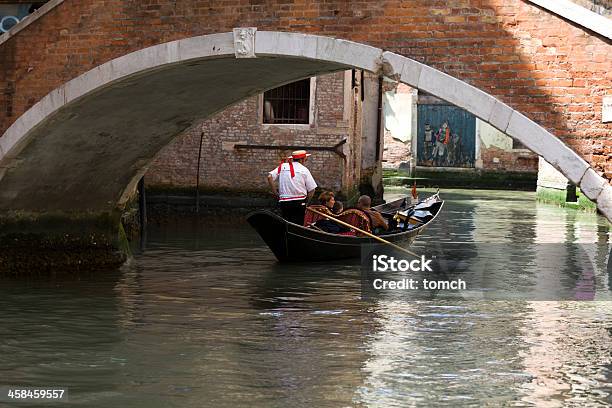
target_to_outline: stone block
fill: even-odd
[[[383,67],[383,71],[384,75],[408,85],[412,87],[418,87],[420,74],[424,65],[411,59],[395,53],[385,51],[382,55]]]
[[[217,34],[207,35],[188,38],[178,41],[178,60],[183,61],[211,56],[230,55],[234,55],[233,33],[219,33]]]
[[[180,57],[178,41],[165,43],[145,48],[122,56],[110,61],[111,67],[111,80],[116,80],[134,74],[178,61]],[[202,54],[206,54],[205,50],[201,49]]]
[[[398,54],[386,51],[382,53],[383,74],[386,76],[395,80],[400,80],[406,58]]]
[[[415,88],[418,88],[418,86],[422,70],[425,65],[411,59],[405,58],[404,64],[401,76],[401,80],[402,82]]]
[[[13,123],[0,139],[0,148],[4,155],[0,157],[0,160],[4,160],[15,157],[18,153],[17,149],[12,150],[22,139],[28,130],[31,129],[28,125],[28,117],[27,112]]]
[[[579,185],[580,189],[584,194],[587,197],[591,200],[595,201],[603,189],[607,182],[604,178],[600,176],[590,167],[586,172],[582,178]]]
[[[608,221],[612,222],[612,186],[606,184],[597,198],[597,207],[601,212],[608,220]]]
[[[496,100],[488,120],[489,123],[500,131],[505,132],[508,126],[513,109],[508,106],[500,101]]]
[[[519,112],[513,111],[510,118],[506,131],[508,135],[518,140],[531,150],[537,154],[543,156],[546,149],[546,140],[550,137],[550,133],[534,122]]]
[[[283,55],[301,57],[312,59],[316,59],[317,49],[317,37],[298,33],[272,32],[261,31],[257,33],[255,40],[255,51],[257,55]]]
[[[556,168],[560,170],[572,183],[578,185],[580,181],[589,167],[588,163],[580,157],[580,156],[558,139],[555,136],[554,139],[549,142],[550,147],[545,151],[544,158],[546,160]]]
[[[557,169],[573,183],[577,185],[585,173],[589,166],[581,157],[557,138],[533,121],[518,112],[514,111],[511,116],[506,133],[512,137],[520,141],[528,148],[541,156],[550,164]]]
[[[62,87],[64,89],[65,101],[67,103],[71,102],[80,97],[95,89],[102,84],[103,77],[100,75],[104,70],[108,74],[110,74],[110,63],[102,65],[79,76],[64,84]],[[110,75],[108,75],[106,79],[110,82]]]
[[[348,67],[354,67],[366,70],[372,72],[378,72],[382,59],[382,52],[380,49],[366,45],[360,44],[345,40],[340,40],[327,37],[317,37],[317,48],[316,59],[333,62],[346,65]]]

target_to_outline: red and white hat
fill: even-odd
[[[289,156],[289,158],[294,159],[301,159],[312,155],[306,152],[306,150],[297,150],[292,152],[291,156]]]

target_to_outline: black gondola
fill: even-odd
[[[280,262],[328,261],[332,260],[361,257],[361,244],[368,244],[379,243],[375,239],[367,237],[348,236],[328,233],[289,222],[271,211],[262,210],[249,214],[247,220],[269,247]],[[420,207],[426,207],[431,214],[425,222],[409,230],[386,233],[380,237],[390,242],[397,244],[410,245],[421,232],[437,217],[444,203],[437,193],[416,204]],[[388,203],[373,207],[390,220],[397,211],[403,211],[413,207],[408,198],[401,198]]]

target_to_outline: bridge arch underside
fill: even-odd
[[[3,231],[0,241],[14,238],[15,234],[47,234],[52,230],[59,236],[76,236],[74,246],[90,245],[95,239],[97,248],[117,249],[117,211],[147,166],[162,148],[196,121],[208,117],[252,95],[299,79],[351,68],[362,69],[384,75],[434,95],[465,109],[500,130],[517,139],[546,160],[582,189],[608,219],[612,219],[612,188],[581,157],[542,127],[498,100],[466,83],[405,57],[361,44],[318,36],[272,32],[256,32],[253,58],[236,58],[233,32],[191,38],[158,45],[112,60],[72,80],[49,94],[18,119],[0,138],[0,225]],[[89,241],[83,243],[78,238],[88,234]]]
[[[197,120],[209,117],[231,105],[253,95],[285,83],[319,74],[346,69],[345,65],[294,58],[261,57],[240,59],[221,58],[203,59],[182,64],[176,64],[134,75],[114,83],[66,106],[29,133],[27,144],[10,160],[13,164],[0,181],[0,211],[17,211],[29,213],[111,212],[121,201],[123,193],[133,180],[137,180],[158,152]]]

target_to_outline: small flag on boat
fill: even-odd
[[[414,181],[412,188],[412,195],[413,199],[416,199],[418,196],[416,186],[416,181]]]

